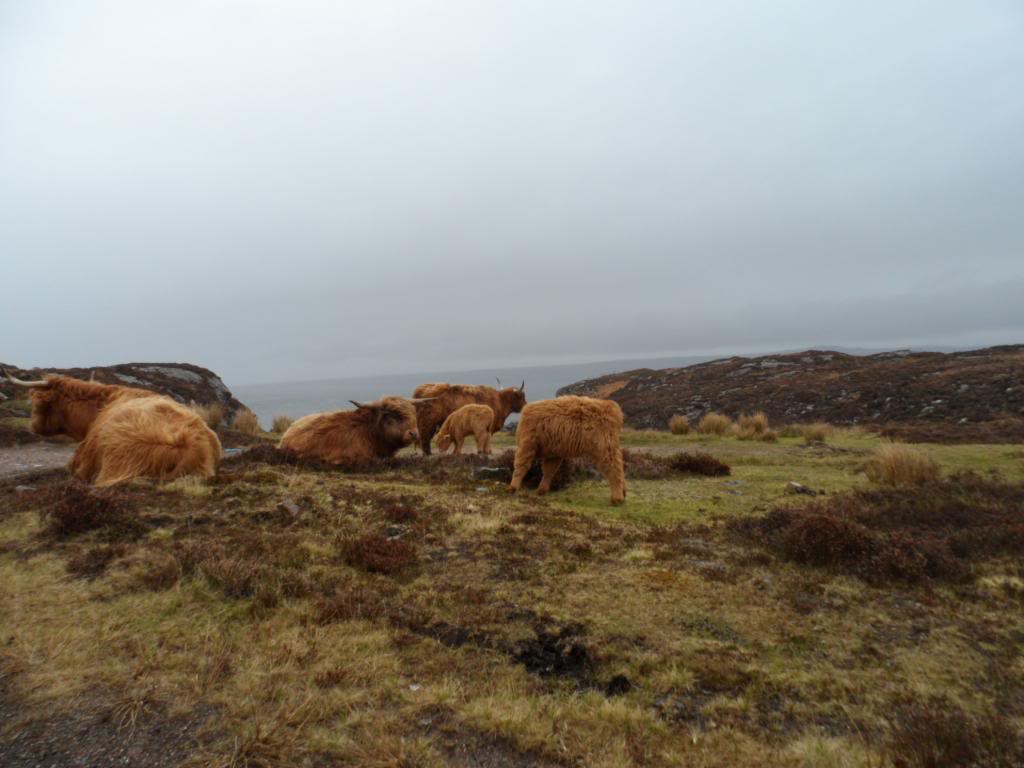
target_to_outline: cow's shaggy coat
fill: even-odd
[[[461,454],[463,443],[467,436],[473,435],[477,445],[478,454],[490,454],[490,437],[494,419],[494,412],[489,406],[478,404],[469,404],[461,407],[447,417],[437,434],[437,448],[444,454],[454,442],[454,454]]]
[[[100,486],[107,486],[141,477],[167,480],[191,474],[209,477],[216,473],[221,457],[221,447],[218,438],[194,412],[165,396],[143,389],[81,381],[69,377],[52,375],[31,385],[32,415],[32,431],[44,436],[67,435],[80,442],[69,464],[70,471],[81,480]]]
[[[504,424],[509,414],[520,412],[526,403],[524,386],[503,388],[499,390],[488,386],[468,385],[441,383],[429,383],[418,386],[413,393],[416,398],[434,398],[428,402],[418,403],[416,407],[421,446],[425,454],[430,454],[430,443],[438,429],[450,414],[465,405],[472,404],[481,404],[490,407],[494,415],[490,429],[491,433],[499,431]]]
[[[611,485],[611,503],[615,505],[623,503],[626,493],[622,454],[619,443],[624,420],[621,409],[614,401],[575,396],[565,396],[530,404],[523,409],[516,434],[517,443],[513,476],[509,489],[513,493],[517,491],[535,459],[539,457],[542,461],[542,478],[537,494],[545,494],[564,459],[581,458],[592,460]]]
[[[328,463],[352,467],[364,465],[377,459],[391,457],[399,450],[417,440],[416,413],[413,403],[403,397],[388,396],[374,402],[363,404],[352,402],[357,406],[355,410],[319,413],[308,415],[295,421],[282,436],[278,447],[302,458],[318,459]]]

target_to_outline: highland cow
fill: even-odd
[[[402,448],[416,442],[419,437],[416,426],[416,401],[394,396],[388,396],[369,403],[352,402],[356,410],[318,413],[305,416],[297,420],[286,430],[279,443],[279,448],[301,458],[316,459],[329,463],[351,467],[365,465],[379,458],[389,458]]]
[[[473,435],[477,445],[477,453],[490,454],[490,437],[494,419],[494,412],[489,406],[478,404],[470,404],[461,407],[447,417],[437,434],[437,447],[441,453],[445,453],[454,442],[454,455],[461,454],[463,443],[467,436]]]
[[[513,476],[509,489],[513,494],[517,491],[536,458],[542,459],[542,479],[538,489],[539,496],[547,492],[564,459],[584,458],[592,460],[611,485],[611,504],[616,505],[623,503],[626,495],[623,461],[619,441],[624,419],[621,409],[614,401],[575,396],[564,396],[530,404],[523,409],[516,434],[517,443]]]
[[[69,470],[81,480],[100,486],[107,486],[142,477],[166,480],[191,474],[209,477],[216,473],[221,457],[221,447],[217,436],[190,410],[165,396],[143,389],[87,382],[64,376],[50,375],[39,381],[23,381],[6,374],[7,380],[31,390],[31,431],[43,436],[66,435],[80,442],[69,464]]]
[[[481,404],[490,407],[494,414],[493,421],[490,428],[491,433],[499,431],[503,426],[509,414],[520,412],[526,403],[525,380],[519,388],[512,387],[497,389],[487,386],[434,383],[422,384],[415,389],[414,394],[415,398],[430,398],[430,402],[417,405],[417,418],[421,444],[424,453],[429,455],[431,441],[438,429],[450,415],[464,405],[473,404]]]

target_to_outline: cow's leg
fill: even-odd
[[[454,455],[461,455],[463,442],[465,438],[460,434],[454,438]]]
[[[91,483],[99,472],[101,463],[99,449],[95,438],[91,439],[87,436],[77,447],[69,463],[68,468],[73,475],[84,482]]]
[[[520,488],[524,477],[529,472],[537,453],[537,447],[534,443],[523,440],[518,443],[516,450],[513,476],[509,488],[509,492],[514,493]]]
[[[538,487],[538,495],[545,495],[550,489],[553,481],[562,463],[562,459],[558,457],[543,458],[542,465],[542,479]]]
[[[436,423],[432,425],[427,425],[422,429],[420,430],[421,448],[425,455],[431,455],[431,442],[439,427]]]
[[[477,435],[478,453],[481,453],[489,456],[491,452],[490,447],[490,434],[486,429]]]
[[[624,502],[626,493],[624,470],[621,451],[617,448],[610,453],[601,456],[597,462],[600,471],[609,482],[611,489],[611,505],[619,505]]]

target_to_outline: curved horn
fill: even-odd
[[[96,373],[95,369],[92,369],[90,375],[89,382],[95,382],[96,378]]]
[[[3,369],[2,371],[5,377],[10,382],[25,387],[33,388],[44,387],[48,385],[48,382],[44,380],[28,381],[23,380],[13,377],[10,373]]]
[[[521,392],[525,390],[525,380],[523,380],[519,390]]]
[[[414,404],[426,402],[431,401],[438,399],[438,397],[434,397],[418,398],[411,398],[408,400]]]
[[[353,400],[349,400],[349,402],[353,404],[357,409],[362,409],[367,407],[366,405],[357,401]]]
[[[496,381],[499,389],[502,388],[502,384],[501,383],[500,378],[496,377]]]

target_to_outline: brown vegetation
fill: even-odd
[[[1024,555],[1024,486],[985,479],[973,474],[961,474],[944,481],[936,481],[920,487],[856,491],[802,507],[776,509],[764,517],[739,519],[730,523],[733,529],[767,545],[788,560],[853,573],[874,584],[893,580],[958,579],[971,569],[971,560],[1003,554]]]
[[[696,475],[714,477],[730,475],[730,467],[709,454],[702,452],[679,452],[667,455],[661,455],[624,449],[622,453],[627,477],[638,479],[662,479],[678,475]]]
[[[417,559],[416,548],[413,544],[394,538],[388,538],[381,534],[369,534],[361,536],[340,538],[337,543],[339,553],[345,563],[372,573],[394,575],[415,564]]]
[[[675,435],[686,435],[692,430],[688,419],[685,415],[679,414],[674,414],[669,420],[668,424],[670,432]]]
[[[877,448],[865,467],[865,472],[868,478],[876,483],[893,486],[916,486],[935,481],[940,476],[940,468],[935,460],[920,450],[899,443],[888,443]]]
[[[714,412],[710,412],[702,417],[697,426],[697,431],[701,434],[723,436],[729,432],[733,425],[732,420],[727,416]]]
[[[199,404],[194,403],[188,407],[199,416],[209,428],[216,430],[225,422],[226,412],[224,405],[220,402],[214,401],[214,402]]]
[[[232,429],[250,435],[259,435],[261,430],[258,419],[255,413],[246,407],[238,410],[232,422]]]
[[[277,415],[273,417],[272,426],[272,431],[277,434],[283,434],[292,424],[294,420],[290,417],[286,415]]]
[[[800,434],[808,444],[820,443],[825,443],[833,432],[833,427],[826,422],[819,421],[800,426]]]

